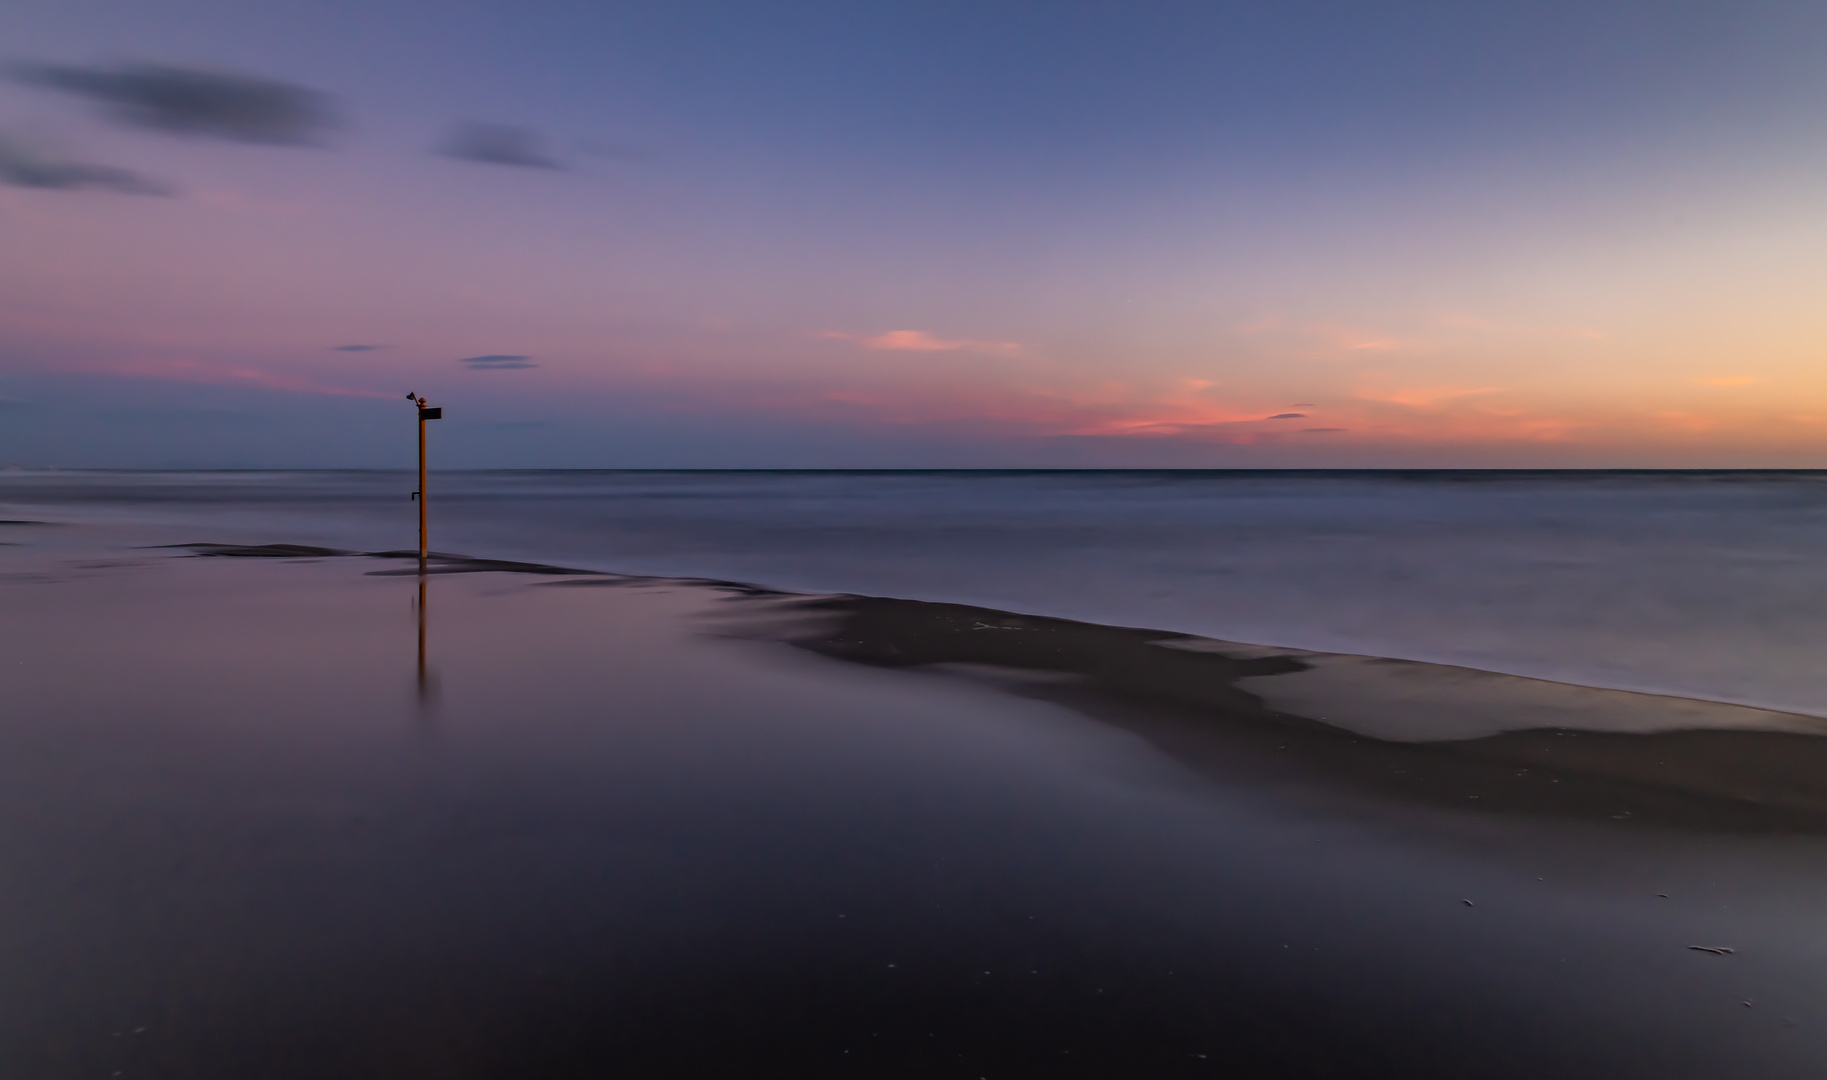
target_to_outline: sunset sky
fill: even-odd
[[[10,0],[0,47],[0,463],[81,466],[399,466],[411,460],[410,390],[446,407],[435,460],[456,467],[1827,467],[1827,4],[1757,0],[1086,2],[483,3]]]

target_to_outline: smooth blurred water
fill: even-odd
[[[1252,642],[1420,659],[1603,686],[1673,693],[1827,715],[1827,472],[734,472],[530,471],[434,473],[431,484],[434,549],[634,573],[732,578],[793,590],[854,592],[953,601]],[[156,527],[178,541],[313,543],[370,550],[416,544],[413,478],[404,472],[12,472],[0,473],[0,517]]]
[[[1465,1080],[1803,1080],[1827,1073],[1827,952],[1818,917],[1827,896],[1827,830],[1819,813],[1746,830],[1741,789],[1681,788],[1682,767],[1639,783],[1580,764],[1684,754],[1682,736],[1641,736],[1549,762],[1461,744],[1389,744],[1213,704],[1192,708],[1061,680],[1015,681],[944,664],[886,667],[728,631],[804,608],[676,582],[495,573],[417,575],[409,560],[204,558],[141,549],[143,531],[6,526],[0,569],[0,1077],[195,1080],[735,1076],[854,1078],[1108,1077]],[[1728,782],[1767,759],[1769,739],[1714,739]]]

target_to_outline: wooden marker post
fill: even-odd
[[[409,392],[407,398],[416,404],[418,413],[418,490],[412,494],[419,504],[419,552],[420,570],[424,571],[428,553],[426,490],[427,471],[426,456],[426,421],[441,419],[441,408],[426,408],[426,399]]]

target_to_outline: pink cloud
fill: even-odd
[[[251,386],[291,393],[366,398],[393,398],[395,394],[373,390],[338,386],[274,372],[239,366],[212,365],[186,358],[129,361],[108,366],[110,372],[134,377],[227,386]]]
[[[1415,312],[1395,324],[1403,329],[1371,327],[1329,320],[1294,322],[1276,314],[1231,327],[1240,338],[1262,339],[1305,351],[1309,356],[1342,359],[1389,355],[1435,355],[1454,347],[1499,348],[1576,341],[1603,341],[1609,336],[1603,332],[1585,327],[1503,322],[1464,312],[1429,313]]]
[[[940,376],[912,382],[898,379],[884,384],[806,385],[795,391],[776,386],[725,386],[726,403],[784,411],[866,419],[872,423],[897,425],[962,424],[998,427],[1040,436],[1060,435],[1153,437],[1199,433],[1208,438],[1256,438],[1251,429],[1280,427],[1263,422],[1269,411],[1258,401],[1236,406],[1216,399],[1207,380],[1185,379],[1163,385],[1114,380],[1038,382],[1025,379],[951,379]],[[1220,433],[1220,425],[1249,425]]]
[[[1197,443],[1259,444],[1301,437],[1298,430],[1271,418],[1263,403],[1244,396],[1211,392],[1196,379],[1169,384],[1110,381],[1075,386],[971,383],[805,389],[804,394],[773,396],[767,405],[785,411],[867,418],[870,423],[916,426],[926,424],[969,424],[1040,437],[1065,436],[1117,439],[1174,439]],[[1357,437],[1390,444],[1451,445],[1564,442],[1599,428],[1613,429],[1621,418],[1558,415],[1519,408],[1501,408],[1473,400],[1497,387],[1421,387],[1396,389],[1329,408],[1319,417],[1329,432],[1347,428]]]
[[[1354,392],[1334,392],[1323,406],[1296,406],[1303,424],[1269,418],[1289,411],[1286,390],[1239,385],[1235,379],[1145,373],[1142,364],[1114,379],[1098,369],[1051,361],[1030,352],[1017,363],[978,363],[964,349],[928,347],[947,340],[913,332],[854,335],[833,332],[830,336],[865,348],[868,340],[925,354],[926,364],[853,366],[786,379],[752,374],[684,385],[681,371],[654,380],[681,388],[680,406],[695,411],[766,412],[807,422],[906,428],[1010,438],[1177,441],[1192,445],[1295,445],[1319,438],[1301,429],[1308,424],[1354,446],[1406,447],[1450,452],[1466,448],[1699,444],[1702,439],[1769,439],[1770,417],[1748,412],[1657,413],[1648,402],[1591,401],[1580,397],[1543,396],[1527,387],[1428,380],[1394,372],[1361,372]],[[1817,439],[1819,421],[1784,418],[1793,431]]]
[[[1533,340],[1538,339],[1577,338],[1592,340],[1607,340],[1610,336],[1602,331],[1587,327],[1565,325],[1533,324],[1497,321],[1470,312],[1452,312],[1436,316],[1433,321],[1447,330],[1463,330],[1475,333],[1506,338]]]
[[[1434,408],[1451,401],[1500,391],[1502,387],[1464,387],[1437,386],[1433,387],[1414,387],[1375,391],[1360,391],[1354,395],[1362,400],[1423,408]]]
[[[1442,344],[1432,335],[1415,332],[1402,332],[1324,320],[1314,321],[1293,321],[1281,316],[1271,316],[1251,322],[1233,325],[1230,329],[1237,339],[1251,342],[1254,348],[1274,348],[1312,359],[1359,360],[1390,355],[1422,355],[1438,352]]]
[[[1012,355],[1022,352],[1024,347],[1020,343],[964,339],[943,339],[921,330],[893,330],[874,335],[863,335],[834,331],[819,332],[816,336],[851,341],[871,350],[927,352],[971,352]]]

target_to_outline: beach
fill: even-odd
[[[774,582],[620,573],[611,566],[439,555],[421,576],[416,560],[269,534],[261,545],[131,521],[0,525],[7,713],[0,729],[1,1050],[17,1076],[598,1076],[602,1075],[1691,1077],[1819,1075],[1827,999],[1816,913],[1827,884],[1816,718],[1808,715],[936,601],[779,589]]]

